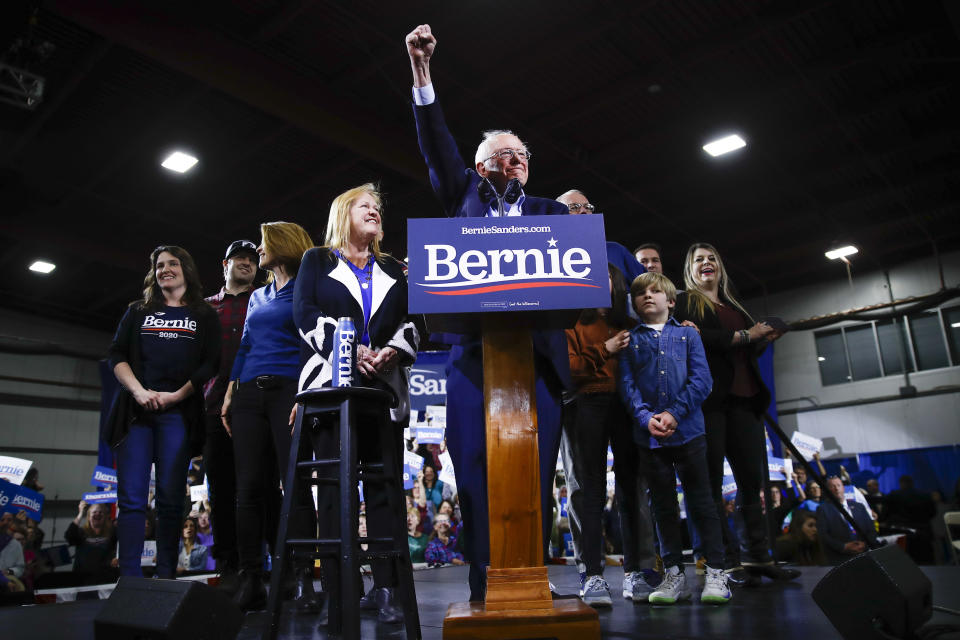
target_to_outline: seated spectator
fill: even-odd
[[[434,530],[430,537],[424,554],[427,562],[436,565],[450,563],[456,565],[464,565],[463,554],[455,550],[456,538],[450,534],[451,526],[449,516],[438,514],[433,521]]]
[[[437,515],[446,515],[450,518],[451,528],[450,534],[453,536],[459,536],[462,526],[462,522],[457,516],[457,511],[451,499],[444,499],[437,509]]]
[[[208,551],[205,569],[212,571],[216,569],[216,561],[211,552],[214,544],[214,539],[209,509],[201,512],[197,515],[197,523],[198,527],[197,534],[197,542],[207,548]]]
[[[787,533],[776,538],[775,545],[775,560],[803,566],[814,566],[827,564],[820,543],[817,528],[817,515],[805,510],[797,510],[794,514]]]
[[[22,483],[23,486],[37,492],[43,492],[44,486],[39,481],[39,471],[37,467],[33,465],[27,472]]]
[[[416,563],[426,563],[425,552],[428,542],[428,538],[419,530],[420,522],[420,514],[418,509],[414,508],[409,508],[407,512],[408,543],[411,562]]]
[[[884,497],[879,488],[879,483],[876,478],[872,478],[866,481],[864,494],[870,507],[877,515],[878,519],[884,519],[883,508],[883,503]]]
[[[877,547],[878,543],[873,522],[863,505],[845,499],[843,482],[837,477],[832,475],[827,481],[828,489],[841,503],[866,536],[866,540],[853,530],[831,501],[824,501],[816,511],[818,533],[827,564],[836,565],[868,549],[868,545]]]
[[[772,504],[771,513],[772,529],[770,539],[774,540],[784,533],[784,521],[786,517],[796,505],[789,495],[784,492],[778,484],[772,484],[770,488]]]
[[[816,481],[810,480],[807,486],[806,493],[807,498],[798,505],[799,509],[815,512],[818,510],[822,503],[822,489]]]
[[[198,523],[196,519],[187,517],[183,523],[182,535],[179,548],[178,564],[176,570],[177,574],[181,574],[187,571],[199,571],[205,569],[208,555],[207,547],[199,543],[197,539]]]
[[[24,570],[20,578],[24,585],[27,591],[32,591],[35,577],[32,571],[36,558],[36,554],[32,549],[28,549],[26,545],[26,527],[18,524],[15,524],[9,528],[9,533],[13,539],[20,544],[22,550],[24,562]]]
[[[23,546],[27,565],[27,571],[32,577],[34,581],[41,576],[54,570],[53,566],[48,555],[41,553],[43,539],[45,535],[34,520],[28,518],[25,527],[25,541]],[[32,560],[26,559],[29,551],[32,555]]]
[[[22,592],[26,590],[25,586],[21,579],[25,570],[25,561],[21,543],[14,538],[14,519],[12,514],[4,513],[0,518],[0,594],[11,592]]]
[[[39,552],[42,547],[43,541],[45,537],[45,533],[34,520],[28,519],[26,524],[27,532],[27,545],[33,550]]]
[[[445,484],[437,476],[436,470],[431,465],[427,464],[423,466],[422,475],[422,482],[425,496],[428,501],[433,503],[434,509],[439,507],[444,498]]]
[[[421,532],[428,535],[432,532],[432,523],[434,511],[434,506],[432,502],[426,498],[426,493],[423,486],[422,479],[422,470],[418,475],[417,481],[415,481],[412,490],[412,496],[414,503],[420,514]]]
[[[885,516],[887,525],[908,528],[914,531],[907,536],[907,552],[916,563],[928,564],[934,560],[931,528],[929,523],[936,513],[936,506],[929,494],[915,489],[913,477],[906,475],[899,478],[899,489],[889,493],[883,503]]]
[[[78,513],[67,529],[64,536],[67,543],[76,547],[73,568],[74,572],[96,575],[111,571],[117,564],[116,554],[117,538],[115,527],[109,516],[109,505],[104,503],[89,505],[81,499],[78,506]],[[100,578],[93,578],[94,582]]]
[[[795,507],[806,499],[806,495],[803,488],[804,484],[799,481],[798,470],[792,472],[786,481],[786,485],[782,492],[785,502],[789,503]],[[804,476],[805,479],[805,471]]]
[[[930,494],[937,510],[930,522],[930,526],[932,537],[934,559],[934,563],[938,565],[945,564],[950,561],[950,547],[944,515],[951,510],[949,505],[944,501],[942,493],[938,490],[934,490]]]

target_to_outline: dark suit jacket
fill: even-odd
[[[691,320],[698,326],[705,349],[710,372],[714,382],[711,394],[704,402],[703,407],[704,411],[721,407],[728,394],[733,381],[734,372],[733,349],[738,347],[732,347],[733,332],[723,328],[716,313],[707,308],[703,317],[696,313],[690,296],[683,292],[678,292],[677,302],[673,314],[677,321]],[[759,417],[769,407],[771,396],[762,379],[757,362],[758,357],[766,347],[764,343],[757,343],[752,349],[749,360],[749,365],[761,390],[754,398],[753,408]],[[749,325],[749,318],[743,318]]]
[[[442,205],[444,212],[450,217],[486,217],[490,208],[490,203],[482,199],[478,192],[478,185],[484,180],[476,171],[465,164],[454,140],[448,129],[439,102],[424,106],[414,106],[419,145],[428,168],[431,184]],[[572,389],[565,333],[561,330],[540,330],[532,332],[534,350],[549,360],[561,384],[568,389]],[[569,209],[558,201],[525,195],[522,207],[524,215],[569,215]],[[443,343],[465,345],[480,340],[478,335],[441,334],[431,336],[432,340]]]
[[[831,501],[825,500],[817,510],[817,526],[818,536],[828,564],[836,565],[852,557],[849,553],[844,552],[844,545],[849,542],[862,539],[854,532],[850,528],[847,522]],[[866,534],[868,546],[878,544],[873,522],[863,505],[855,502],[848,502],[855,521]]]

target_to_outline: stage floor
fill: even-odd
[[[790,584],[765,583],[759,588],[735,589],[732,602],[722,607],[701,605],[698,601],[663,608],[631,603],[619,597],[623,570],[608,566],[605,575],[614,591],[614,607],[598,612],[604,638],[696,638],[804,640],[831,640],[841,638],[809,595],[828,568],[806,568],[800,579]],[[90,640],[94,639],[93,620],[105,601],[80,601],[71,603],[0,609],[0,635],[6,640]],[[415,572],[422,633],[424,640],[441,639],[443,618],[449,602],[467,600],[466,567],[446,567]],[[960,567],[924,567],[923,571],[933,582],[933,604],[960,610]],[[280,637],[286,640],[306,640],[327,638],[317,616],[293,616],[284,614]],[[402,625],[378,625],[374,616],[367,615],[362,623],[362,638],[405,638]],[[571,566],[552,566],[549,570],[551,579],[561,593],[574,593],[578,586],[577,570]],[[248,614],[238,637],[244,640],[258,639],[267,617],[264,613]],[[933,623],[960,623],[960,619],[934,611]],[[688,579],[693,577],[693,567],[687,567]]]

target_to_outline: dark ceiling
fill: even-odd
[[[405,2],[278,0],[127,2],[95,0],[6,1],[0,10],[0,49],[8,62],[46,78],[43,100],[33,111],[0,103],[0,265],[9,276],[0,285],[0,305],[111,330],[126,303],[138,296],[150,249],[161,243],[181,244],[195,256],[211,294],[220,286],[219,261],[228,242],[242,236],[258,241],[258,223],[278,219],[301,222],[313,235],[322,232],[331,198],[347,188],[372,179],[386,192],[387,248],[403,257],[406,218],[439,215],[417,147],[410,106],[410,73],[403,38],[417,23],[430,22],[439,41],[433,67],[436,89],[464,154],[471,159],[482,129],[507,127],[518,131],[534,151],[528,192],[552,198],[571,187],[581,188],[604,213],[608,237],[631,247],[650,240],[663,244],[670,273],[678,273],[684,249],[693,239],[716,243],[745,298],[846,277],[841,265],[828,263],[822,253],[840,241],[860,246],[853,274],[960,247],[957,207],[960,178],[960,10],[954,2],[902,0],[829,1],[675,0],[657,2],[449,1]],[[700,145],[728,130],[744,134],[748,148],[716,160],[706,157]],[[158,167],[163,154],[174,147],[190,149],[201,159],[196,170],[179,177]],[[50,276],[34,275],[25,268],[39,256],[59,265]]]

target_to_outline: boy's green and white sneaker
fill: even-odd
[[[608,583],[599,575],[594,575],[588,577],[580,595],[584,603],[594,607],[609,607],[613,605]]]
[[[728,603],[732,596],[728,583],[727,575],[722,569],[716,569],[706,566],[705,571],[705,579],[704,588],[701,595],[701,602],[711,604],[724,604]]]
[[[665,571],[663,580],[657,588],[649,596],[649,602],[652,604],[674,604],[679,601],[688,599],[692,596],[686,586],[685,576],[680,566],[673,566]]]
[[[624,598],[632,600],[634,602],[647,602],[650,594],[653,592],[654,588],[650,585],[642,571],[628,572],[624,576],[622,593]]]

